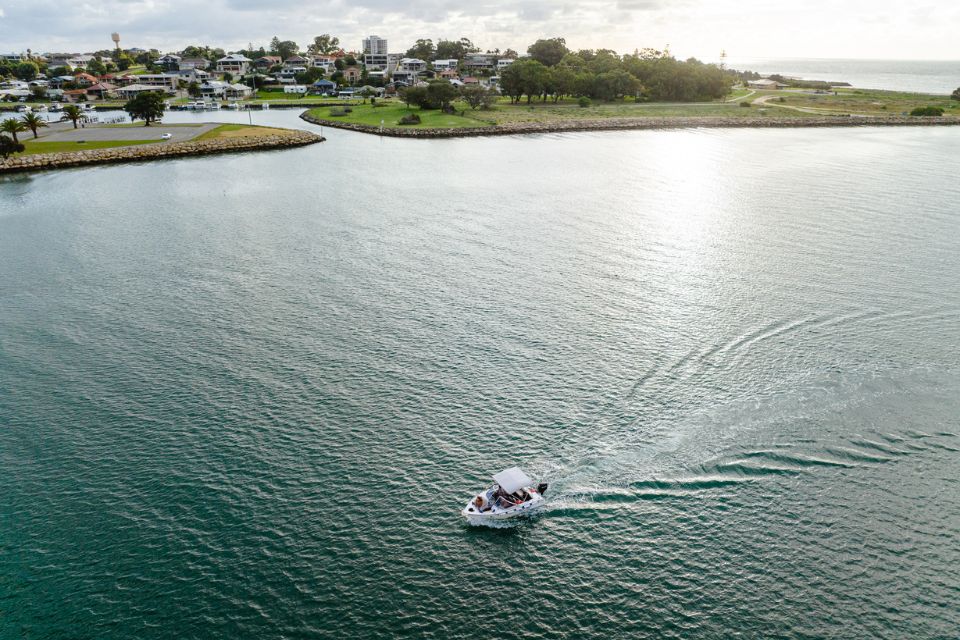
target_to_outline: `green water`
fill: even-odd
[[[0,638],[268,638],[371,637],[501,638],[954,637],[960,627],[960,220],[960,130],[671,131],[405,142],[327,131],[328,143],[298,150],[83,169],[0,180]],[[543,516],[509,529],[469,528],[458,511],[491,474],[515,463],[551,486]],[[272,113],[262,123],[295,124],[292,114]]]

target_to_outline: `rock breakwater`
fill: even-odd
[[[247,151],[289,148],[321,142],[324,138],[308,131],[289,130],[288,134],[229,138],[217,138],[170,143],[161,142],[149,144],[78,151],[14,156],[5,160],[0,160],[0,174],[6,173],[124,162]]]
[[[358,124],[318,118],[306,112],[299,116],[309,123],[360,132],[393,137],[418,138],[442,138],[589,131],[697,128],[785,128],[895,126],[937,126],[960,125],[960,118],[944,117],[893,117],[873,118],[837,116],[780,118],[776,117],[665,117],[621,118],[557,121],[538,123],[513,123],[479,127],[455,128],[386,128],[382,130],[377,126]]]

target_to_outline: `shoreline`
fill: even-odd
[[[12,173],[114,163],[144,161],[189,156],[198,156],[238,152],[279,149],[303,146],[324,141],[323,136],[303,130],[289,130],[290,134],[228,138],[219,138],[168,143],[145,144],[78,151],[13,156],[5,160],[0,160],[0,175]]]
[[[609,118],[603,119],[559,121],[543,123],[517,123],[479,127],[449,128],[415,128],[385,127],[381,130],[379,126],[343,122],[315,117],[305,111],[299,117],[312,124],[376,135],[407,138],[449,138],[590,131],[641,130],[707,128],[816,128],[839,127],[902,126],[960,126],[960,118],[948,117],[922,117],[900,116],[876,118],[840,116],[775,118],[769,117],[736,118],[722,117],[673,117]]]

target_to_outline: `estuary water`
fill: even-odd
[[[327,143],[293,150],[98,167],[4,178],[0,183],[0,638],[489,638],[954,637],[960,617],[960,129],[861,129],[614,132],[430,141],[391,140],[327,129]],[[543,516],[509,529],[469,528],[458,511],[491,474],[515,463],[551,484]],[[301,126],[292,112],[253,114],[260,124]]]
[[[880,60],[810,58],[743,58],[727,60],[727,67],[743,70],[752,70],[762,74],[780,74],[790,77],[831,82],[846,82],[858,88],[888,90],[920,93],[949,94],[960,87],[960,61]]]

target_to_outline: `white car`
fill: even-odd
[[[161,139],[164,140],[168,140],[172,138],[173,137],[171,133],[165,133],[161,135]]]

